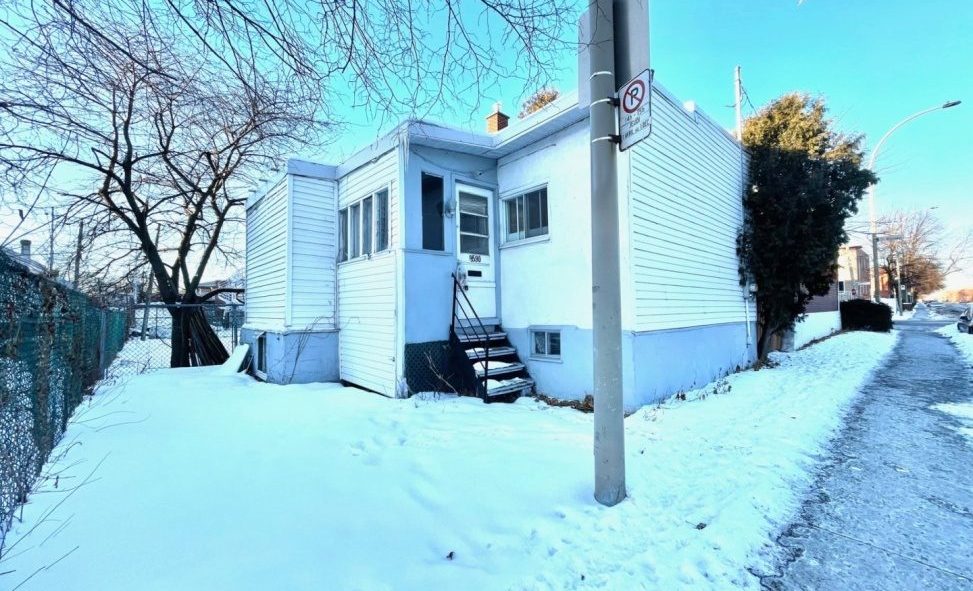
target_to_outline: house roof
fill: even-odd
[[[297,159],[289,159],[284,170],[268,181],[248,199],[247,207],[251,207],[287,174],[336,180],[365,165],[398,146],[401,142],[478,156],[497,159],[505,156],[588,118],[588,104],[581,105],[577,91],[571,91],[525,118],[517,120],[498,133],[475,132],[428,119],[413,119],[405,120],[384,136],[358,151],[338,165],[321,164]],[[688,115],[717,129],[732,141],[736,142],[732,134],[703,112],[691,101],[682,103],[655,80],[652,86],[664,99],[684,109]]]

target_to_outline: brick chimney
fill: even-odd
[[[20,254],[25,257],[29,258],[31,255],[31,241],[26,239],[20,240]]]
[[[500,111],[501,105],[499,102],[494,104],[494,111],[486,117],[486,128],[487,132],[492,134],[500,131],[507,127],[510,117]]]

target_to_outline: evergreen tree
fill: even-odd
[[[847,218],[857,212],[857,203],[869,185],[878,179],[862,166],[861,136],[850,137],[834,132],[823,101],[798,94],[788,94],[774,101],[745,123],[742,139],[749,153],[749,183],[744,195],[746,221],[738,238],[742,282],[753,281],[757,287],[758,355],[765,360],[773,336],[793,328],[812,297],[826,295],[836,275],[838,248],[848,240],[844,227]]]

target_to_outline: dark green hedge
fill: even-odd
[[[889,332],[892,327],[892,310],[889,306],[862,299],[855,299],[840,302],[840,313],[843,330],[866,330],[880,332]]]

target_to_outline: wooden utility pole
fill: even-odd
[[[82,244],[84,225],[83,219],[79,223],[79,227],[76,246],[76,250],[74,260],[74,286],[77,290],[79,286],[80,262],[82,249]]]

